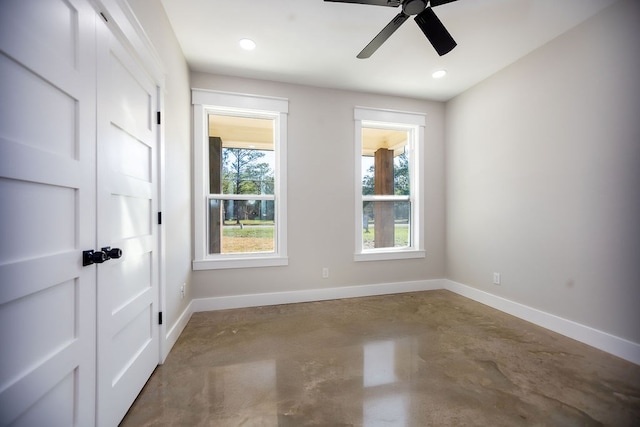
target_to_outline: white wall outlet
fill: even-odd
[[[186,283],[183,283],[180,288],[180,292],[181,298],[182,300],[185,296],[186,288]]]
[[[326,279],[329,278],[329,268],[327,267],[323,267],[322,270],[322,278]]]
[[[502,284],[501,283],[501,273],[495,272],[493,274],[493,284],[498,285]]]

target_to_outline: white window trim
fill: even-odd
[[[354,107],[355,133],[355,186],[355,248],[354,261],[372,261],[423,258],[427,255],[424,248],[424,219],[423,172],[425,114],[358,107]],[[410,181],[412,201],[412,247],[392,248],[363,249],[362,240],[363,207],[361,159],[362,153],[362,124],[366,127],[381,127],[387,129],[396,127],[403,130],[411,130],[414,134],[413,140],[410,144],[412,159],[412,165]],[[369,198],[393,200],[398,196],[365,196]]]
[[[192,263],[193,270],[281,266],[288,265],[287,246],[287,134],[288,100],[284,98],[277,98],[198,89],[192,89],[193,119],[194,123],[193,138],[194,214],[194,259]],[[235,112],[252,116],[258,115],[275,119],[276,163],[275,189],[274,194],[277,198],[276,211],[277,224],[276,231],[276,252],[265,254],[237,254],[209,255],[207,249],[208,224],[207,219],[208,157],[205,141],[208,136],[207,115],[215,112]]]

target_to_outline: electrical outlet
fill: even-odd
[[[185,296],[186,287],[186,283],[183,283],[180,288],[181,299],[183,299]]]
[[[501,273],[495,272],[493,274],[493,284],[498,285],[502,284],[501,283]]]
[[[322,278],[327,279],[325,278],[329,278],[329,268],[327,267],[323,267],[322,270]]]

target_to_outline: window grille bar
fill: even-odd
[[[379,201],[410,201],[410,196],[408,195],[363,195],[362,197],[362,201],[374,201],[372,202]]]
[[[265,201],[275,200],[275,195],[269,195],[247,194],[210,194],[207,196],[207,200],[243,200],[249,201],[254,200],[267,200]]]

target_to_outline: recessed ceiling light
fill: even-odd
[[[250,51],[251,50],[255,49],[256,45],[256,44],[253,40],[247,39],[241,39],[239,42],[240,45],[242,49]]]
[[[438,70],[432,73],[432,77],[435,79],[443,78],[447,73],[447,71],[443,69],[439,70]]]

